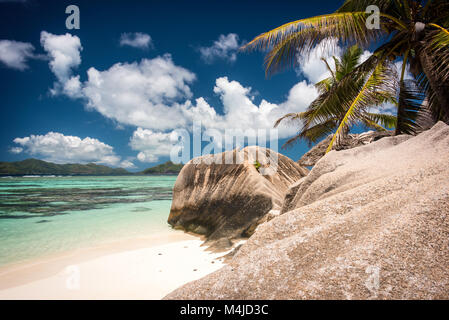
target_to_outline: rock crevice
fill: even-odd
[[[285,193],[290,185],[307,174],[308,170],[300,166],[290,159],[271,150],[257,147],[248,147],[242,150],[235,150],[216,155],[206,156],[193,159],[184,166],[175,183],[171,211],[168,221],[172,226],[205,235],[208,240],[218,240],[222,238],[232,239],[251,235],[262,218],[271,210],[280,210]],[[230,159],[235,164],[228,164]],[[260,166],[256,166],[256,159]]]

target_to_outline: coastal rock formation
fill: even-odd
[[[290,210],[259,226],[252,237],[244,244],[225,267],[199,280],[190,283],[176,290],[166,297],[170,299],[449,299],[449,126],[440,122],[431,129],[415,137],[405,136],[387,137],[371,144],[348,150],[329,152],[296,187],[296,195],[290,199]]]
[[[391,136],[394,133],[390,131],[369,131],[359,134],[350,134],[340,142],[338,146],[334,144],[333,149],[338,151],[341,150],[351,149],[353,148],[371,143],[385,137]],[[329,136],[315,146],[305,154],[301,158],[298,162],[301,166],[313,166],[324,156],[329,145],[332,139],[333,134]]]
[[[301,167],[290,159],[271,150],[257,147],[248,147],[242,150],[235,150],[216,155],[209,155],[193,159],[184,166],[179,175],[174,187],[172,206],[168,221],[172,226],[205,235],[210,240],[217,240],[223,238],[231,239],[249,235],[254,231],[260,220],[271,210],[280,210],[284,195],[290,185],[308,173],[307,169]],[[256,164],[256,158],[260,167]]]

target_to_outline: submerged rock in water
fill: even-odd
[[[337,151],[342,150],[351,149],[360,146],[368,144],[378,140],[382,138],[392,136],[393,132],[389,131],[369,131],[359,134],[349,134],[348,136],[341,140],[337,147],[335,143],[332,149]],[[329,135],[329,136],[315,146],[298,160],[299,165],[307,167],[313,166],[325,155],[328,147],[332,139],[333,135]]]
[[[223,238],[231,239],[249,235],[254,231],[260,219],[273,209],[280,210],[285,192],[289,185],[307,174],[308,170],[300,166],[290,159],[269,149],[254,147],[248,147],[242,150],[235,150],[216,155],[211,155],[193,159],[184,166],[178,177],[174,187],[172,206],[168,221],[172,226],[200,234],[206,235],[209,240],[217,240]],[[270,163],[274,165],[277,161],[277,168],[270,167]],[[256,166],[256,153],[259,153],[257,158],[258,162]],[[231,162],[235,164],[224,164]]]
[[[405,136],[388,137],[368,145],[348,150],[330,152],[296,185],[290,189],[289,211],[259,226],[254,234],[240,249],[225,267],[199,280],[190,283],[167,295],[168,299],[449,299],[449,126],[441,122],[431,129],[415,137]]]
[[[51,221],[49,220],[40,220],[35,223],[47,223]]]

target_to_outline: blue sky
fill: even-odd
[[[15,161],[32,157],[55,162],[95,162],[113,166],[121,166],[136,171],[167,161],[169,157],[171,131],[181,128],[191,129],[191,119],[200,118],[206,129],[224,130],[233,126],[240,128],[269,129],[277,115],[303,110],[314,97],[313,82],[323,76],[323,68],[318,59],[301,60],[300,67],[266,78],[263,67],[263,52],[241,53],[235,49],[259,34],[292,20],[335,11],[341,5],[338,1],[65,1],[0,1],[0,62],[1,96],[0,139],[1,161]],[[80,30],[68,30],[65,25],[66,15],[65,10],[72,3],[80,8]],[[308,148],[304,142],[292,148],[280,151],[296,161]],[[295,128],[282,128],[280,132],[280,145],[294,132]]]

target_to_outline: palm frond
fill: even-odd
[[[428,122],[430,117],[433,121],[433,124],[440,120],[446,121],[449,120],[447,117],[447,110],[446,106],[441,106],[440,102],[436,93],[430,84],[429,80],[426,75],[423,73],[418,76],[416,80],[416,85],[419,89],[421,93],[424,97],[423,104],[425,103],[425,108],[421,108],[420,111],[421,113],[426,112],[422,115],[420,115],[421,121]]]
[[[372,39],[376,32],[366,29],[366,23],[367,13],[363,11],[359,12],[353,12],[335,13],[318,16],[313,17],[290,22],[258,36],[241,49],[247,50],[256,49],[267,50],[284,41],[291,35],[308,29],[311,31],[302,35],[309,39],[313,39],[319,36],[323,39],[329,37],[336,37],[344,42],[349,41],[355,41],[366,44]]]
[[[265,63],[267,75],[272,74],[289,66],[294,66],[297,62],[296,56],[299,54],[308,55],[313,48],[324,39],[333,38],[339,39],[340,43],[344,45],[356,43],[360,45],[367,45],[372,41],[378,39],[382,34],[381,30],[371,30],[366,27],[366,21],[368,14],[364,11],[360,12],[353,12],[335,13],[294,21],[281,26],[258,36],[240,49],[245,50],[252,50],[259,49],[265,51],[269,51],[265,59]],[[336,46],[336,42],[328,42],[327,46]]]
[[[334,78],[330,77],[320,81],[314,85],[320,94],[322,94],[329,91],[331,88],[334,83],[335,85],[335,81]]]
[[[426,40],[426,46],[424,49],[432,56],[433,60],[432,67],[433,71],[443,84],[449,82],[449,30],[436,24],[429,24],[437,30],[430,33]]]
[[[364,114],[364,119],[367,119],[374,123],[379,124],[384,128],[391,129],[395,128],[397,123],[397,117],[393,115],[389,114],[381,113],[372,113],[368,112]]]
[[[333,81],[336,81],[336,78],[334,70],[332,70],[332,69],[327,61],[323,56],[321,59],[325,65],[327,69],[331,74]],[[335,55],[334,57],[333,55],[334,60],[336,59]]]
[[[435,47],[433,48],[439,48],[444,47],[449,45],[449,31],[445,28],[434,23],[430,23],[429,25],[436,28],[438,31],[437,33],[433,35],[433,40],[431,44]]]
[[[380,97],[383,100],[387,100],[396,89],[396,84],[391,75],[394,71],[390,65],[384,61],[379,61],[375,69],[367,77],[362,87],[363,88],[353,88],[353,93],[357,92],[353,99],[345,101],[347,111],[332,139],[326,152],[332,151],[333,144],[337,142],[337,145],[349,127],[363,117],[362,113],[371,106],[377,102]]]
[[[286,149],[293,146],[301,140],[307,140],[309,147],[314,143],[318,141],[321,137],[326,136],[332,133],[335,129],[338,123],[338,119],[332,118],[324,122],[315,125],[309,128],[301,130],[298,134],[291,138],[283,144],[282,149]]]
[[[368,118],[363,117],[359,120],[368,128],[369,128],[373,129],[377,131],[387,131],[385,128],[374,121],[373,121]]]
[[[422,103],[425,97],[422,90],[419,89],[414,80],[402,80],[399,85],[400,91],[399,90],[398,109],[397,121],[396,130],[396,134],[416,134],[419,130],[418,125],[416,121]]]
[[[301,112],[303,113],[290,113],[285,115],[278,119],[277,120],[274,125],[274,128],[276,128],[284,121],[292,122],[296,122],[303,118],[302,117],[302,115],[305,113]]]
[[[342,77],[348,74],[353,70],[354,70],[357,65],[359,65],[360,61],[359,61],[363,53],[363,51],[359,46],[355,45],[346,50],[341,59],[341,67],[337,69],[341,76]]]

